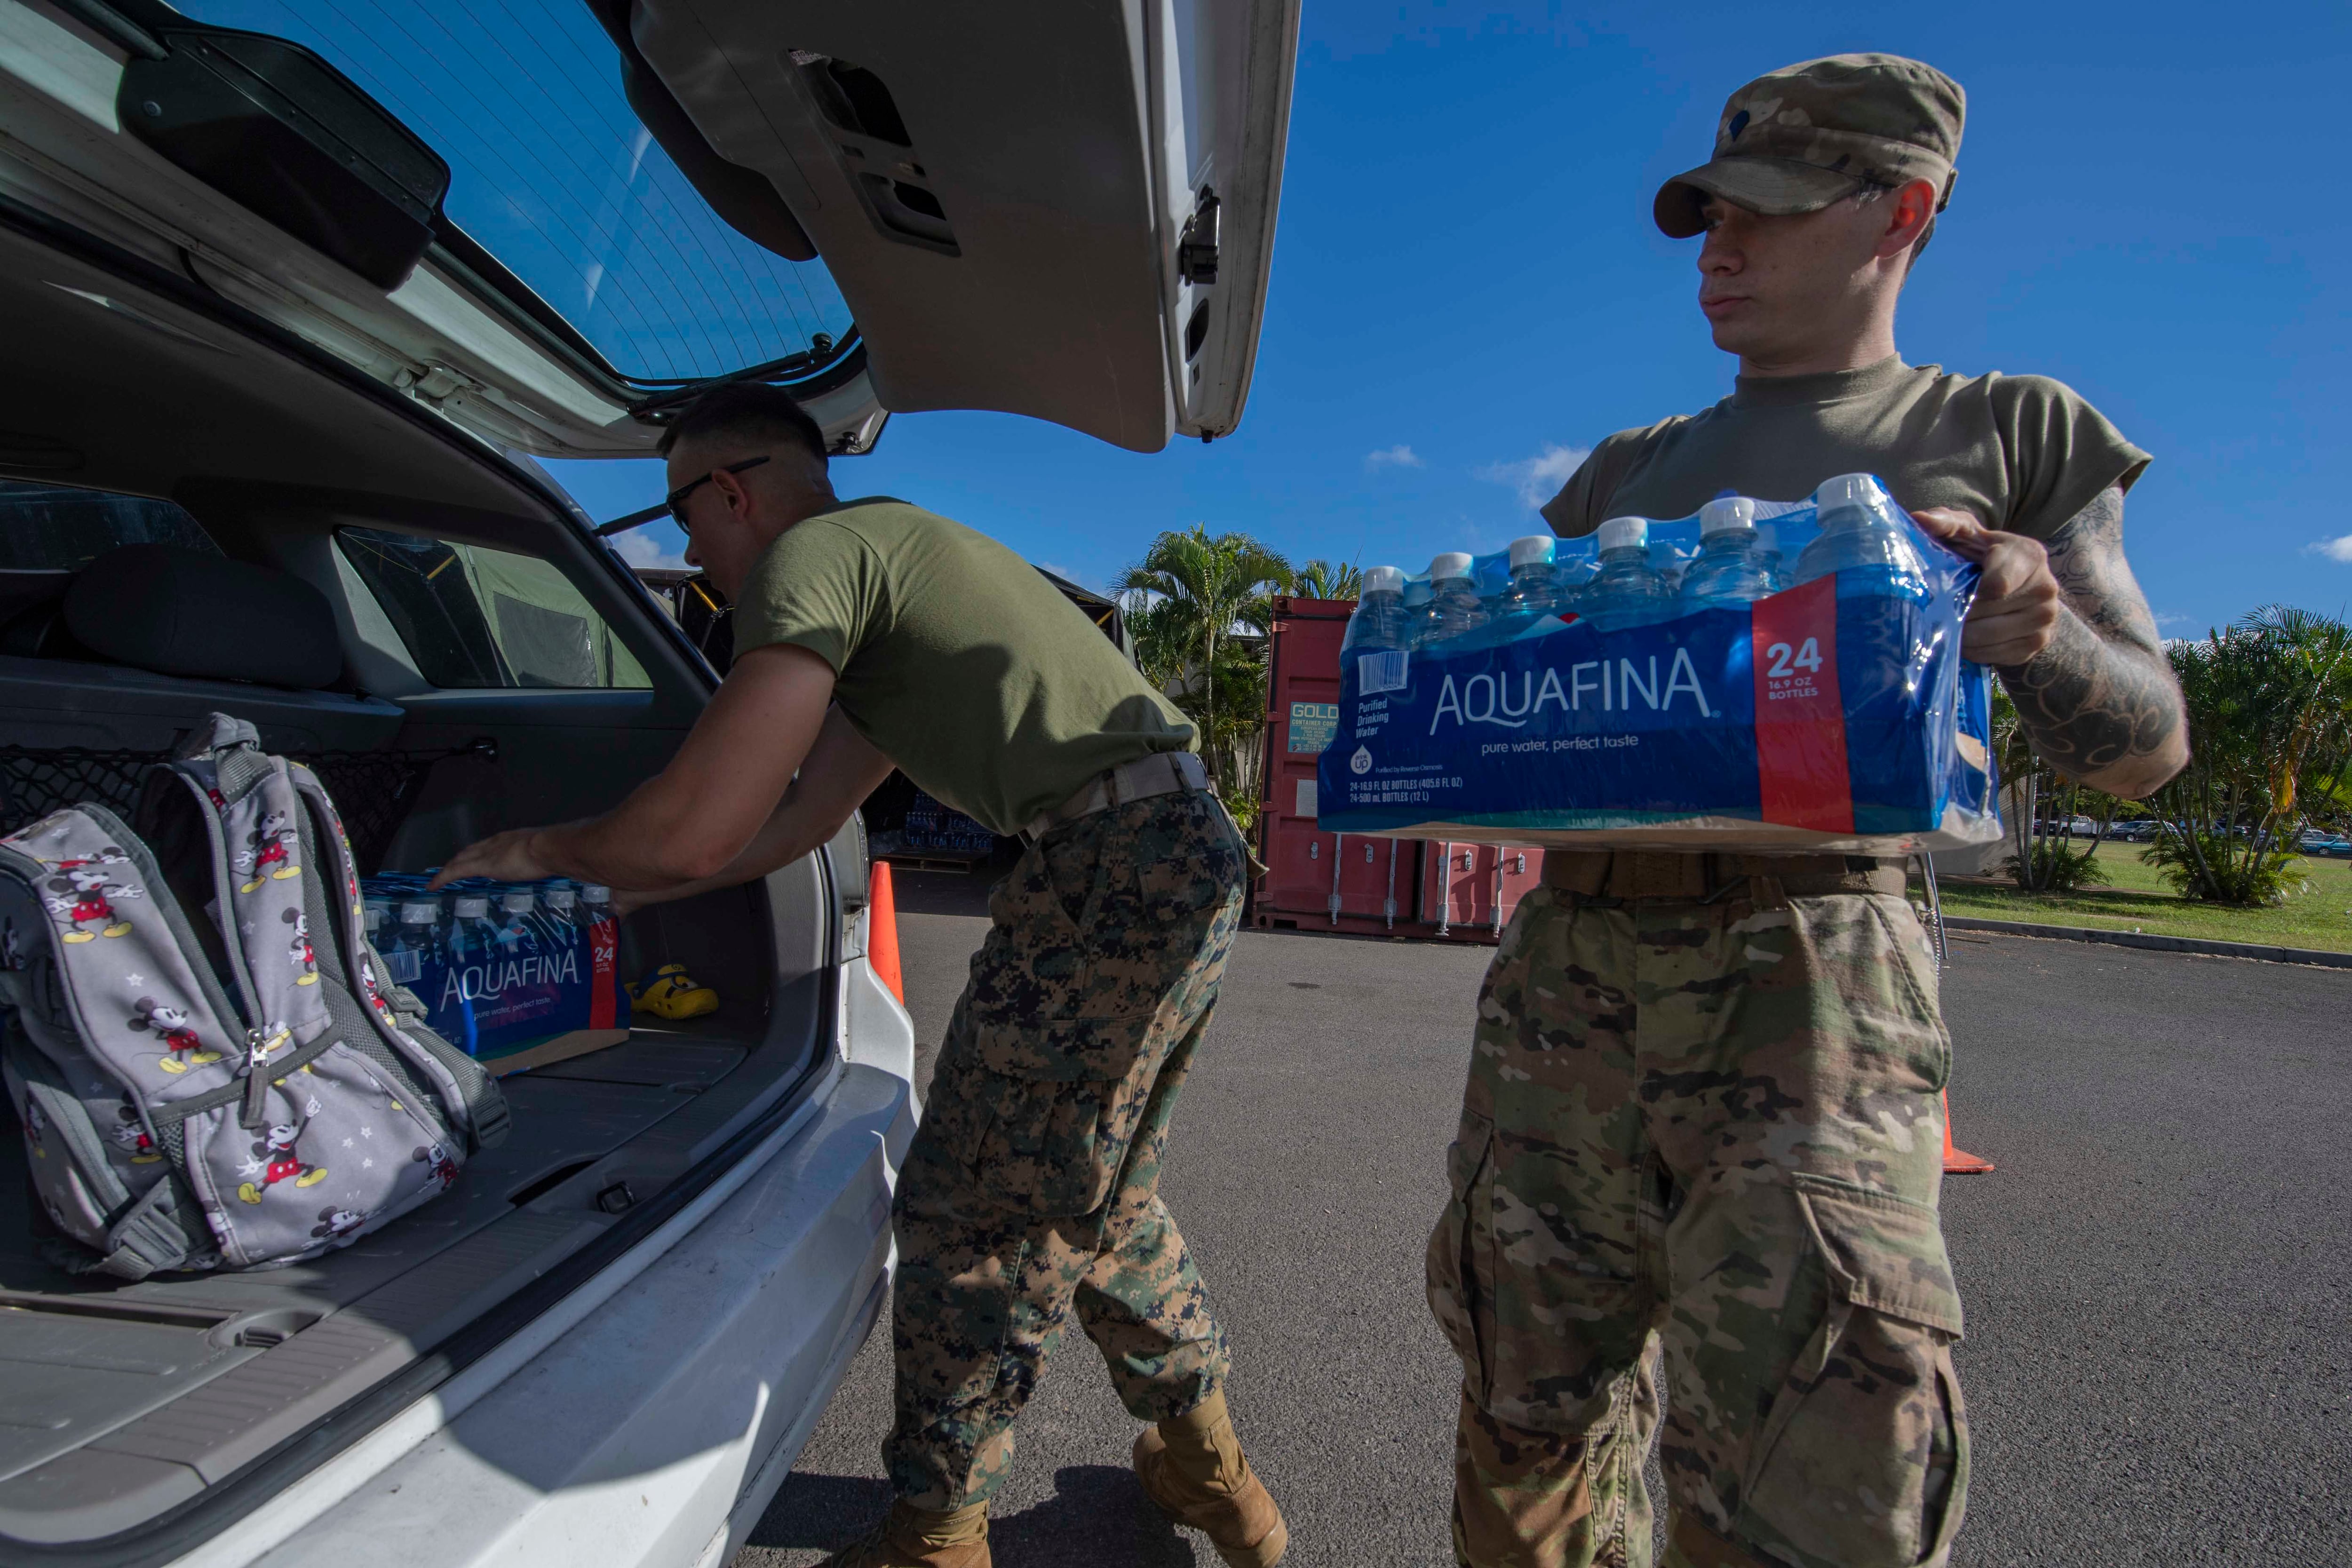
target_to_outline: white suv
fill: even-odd
[[[898,0],[517,0],[425,6],[403,0],[0,0],[0,829],[77,798],[123,803],[149,767],[215,709],[252,720],[268,749],[313,760],[342,805],[366,869],[420,869],[488,830],[604,810],[667,761],[715,686],[712,668],[535,458],[645,457],[674,410],[710,380],[749,374],[794,390],[851,467],[894,411],[978,406],[1044,416],[1139,450],[1232,429],[1246,395],[1270,254],[1297,18],[1291,0],[1150,0],[1126,6],[937,7]],[[824,850],[755,885],[643,911],[625,924],[624,971],[679,960],[723,998],[714,1016],[641,1024],[627,1043],[506,1079],[513,1131],[443,1198],[348,1248],[289,1268],[118,1280],[69,1272],[17,1172],[0,1173],[0,1557],[13,1564],[722,1563],[766,1505],[886,1299],[891,1179],[914,1122],[911,1026],[864,960],[866,859],[856,823]],[[146,606],[190,636],[126,626],[104,610],[110,552],[131,545],[183,550],[261,585],[299,578],[333,607],[342,666],[330,683],[191,585]]]

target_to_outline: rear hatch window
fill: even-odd
[[[629,108],[614,48],[581,0],[501,0],[465,7],[348,0],[316,5],[291,0],[186,0],[180,9],[204,22],[270,34],[308,46],[344,72],[447,160],[452,175],[445,213],[576,328],[624,377],[643,384],[686,383],[816,351],[817,334],[839,342],[850,328],[850,313],[822,261],[791,262],[737,233],[712,211]]]

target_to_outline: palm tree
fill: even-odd
[[[2352,629],[2340,620],[2275,605],[2254,612],[2201,642],[2174,643],[2168,652],[2183,690],[2193,750],[2190,765],[2158,795],[2164,825],[2149,852],[2187,896],[2217,902],[2276,903],[2290,882],[2293,835],[2298,816],[2332,808],[2352,763]]]
[[[1338,564],[1327,560],[1312,559],[1297,573],[1294,592],[1300,596],[1322,600],[1350,600],[1361,597],[1361,573],[1355,564]]]
[[[1220,647],[1238,626],[1264,634],[1271,623],[1273,593],[1288,590],[1296,578],[1286,559],[1244,533],[1209,534],[1204,525],[1195,524],[1190,531],[1160,532],[1142,560],[1115,579],[1110,591],[1126,598],[1131,621],[1144,619],[1161,660],[1180,646],[1188,652],[1172,676],[1198,703],[1204,752],[1221,794],[1225,790],[1219,721],[1219,687]],[[1150,671],[1152,656],[1144,656],[1145,668]]]

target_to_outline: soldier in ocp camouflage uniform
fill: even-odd
[[[1453,1526],[1458,1562],[1477,1568],[1641,1568],[1651,1561],[1653,1508],[1643,1464],[1655,1437],[1670,1505],[1669,1561],[1682,1568],[1941,1568],[1962,1518],[1969,1473],[1967,1423],[1949,1354],[1963,1323],[1938,1221],[1942,1090],[1951,1062],[1932,963],[1897,862],[1850,857],[1555,852],[1501,943],[1483,987],[1447,1205],[1427,1255],[1432,1309],[1465,1365]],[[1999,671],[2039,752],[2072,775],[2118,795],[2148,794],[2185,761],[2179,696],[2119,542],[2123,496],[2149,461],[2066,386],[2037,377],[1958,376],[1902,363],[1892,338],[1895,297],[1952,191],[1963,104],[1957,83],[1916,60],[1853,55],[1787,68],[1741,88],[1724,107],[1713,161],[1661,189],[1654,216],[1670,237],[1703,234],[1700,300],[1719,346],[1742,356],[1736,394],[1703,413],[1609,437],[1544,510],[1559,532],[1581,536],[1610,516],[1684,517],[1719,493],[1796,500],[1835,474],[1875,471],[1922,525],[1982,569],[1962,651]]]

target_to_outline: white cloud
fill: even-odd
[[[687,566],[681,555],[664,551],[656,538],[641,530],[634,530],[614,536],[611,542],[623,561],[633,568],[655,568],[683,569]]]
[[[1583,462],[1591,448],[1570,447],[1547,443],[1537,456],[1517,461],[1486,464],[1475,470],[1475,477],[1484,481],[1511,486],[1528,508],[1535,509],[1552,497]]]
[[[2307,552],[2319,553],[2335,562],[2352,564],[2352,533],[2333,539],[2311,543],[2305,547]]]
[[[1373,451],[1365,456],[1365,463],[1368,468],[1376,468],[1386,467],[1412,468],[1418,468],[1425,466],[1424,462],[1410,446],[1401,443],[1391,447]]]

